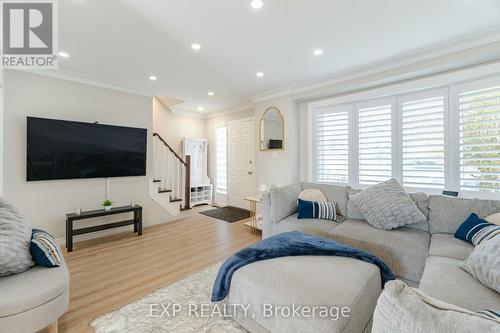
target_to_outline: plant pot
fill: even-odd
[[[112,207],[113,206],[106,206],[104,207],[105,211],[110,211]]]

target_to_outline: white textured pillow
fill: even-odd
[[[497,236],[475,247],[473,251],[465,261],[461,265],[462,268],[478,280],[484,285],[500,293],[500,237]]]
[[[406,225],[419,223],[427,221],[425,215],[420,211],[415,203],[394,178],[389,180],[375,185],[355,195],[351,198],[368,223],[377,228],[387,230],[398,228]]]
[[[489,215],[489,216],[485,218],[486,221],[496,225],[499,225],[500,227],[500,213],[496,213],[496,214]]]
[[[306,189],[301,192],[298,197],[300,199],[310,201],[327,202],[328,200],[324,193],[321,190],[317,189]]]
[[[399,280],[396,280],[386,283],[385,287],[377,302],[373,317],[372,333],[403,332],[417,332],[436,333],[451,332],[458,333],[481,332],[498,332],[500,321],[496,320],[485,315],[473,312],[438,300],[430,297],[413,288],[409,287],[403,282]]]
[[[31,226],[26,220],[24,216],[14,207],[0,197],[0,276],[4,276],[22,272],[32,266],[33,262],[30,252]]]

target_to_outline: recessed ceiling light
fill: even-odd
[[[204,111],[204,107],[200,106],[196,109],[201,112]]]
[[[256,9],[261,9],[263,6],[263,1],[261,0],[252,0],[251,2],[251,6],[252,8],[258,10]]]
[[[210,91],[208,92],[208,96],[214,96],[215,95],[214,92]]]
[[[192,45],[191,43],[191,47],[192,49],[197,51],[201,49],[201,45],[197,43],[193,43]]]
[[[60,51],[62,52],[58,52],[58,55],[61,57],[65,58],[69,58],[71,56],[66,52]]]
[[[313,52],[314,55],[317,56],[321,55],[325,52],[321,49],[315,49]]]
[[[157,77],[152,75],[149,77],[150,80],[155,81],[157,80]]]
[[[256,75],[257,77],[262,78],[264,75],[264,73],[262,72],[257,72]]]

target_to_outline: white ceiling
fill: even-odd
[[[185,101],[179,107],[193,112],[201,105],[205,113],[247,106],[252,96],[270,90],[324,77],[474,33],[494,28],[500,24],[500,0],[264,0],[264,7],[258,11],[252,9],[248,0],[59,0],[60,34],[60,49],[68,52],[72,57],[59,61],[61,69],[139,91]],[[195,53],[189,46],[194,42],[200,43],[203,48]],[[324,49],[324,54],[318,57],[311,54],[315,48]],[[256,76],[257,71],[263,71],[266,75],[259,80]],[[157,75],[158,81],[149,81],[149,75]],[[216,92],[214,97],[208,97],[208,91]]]

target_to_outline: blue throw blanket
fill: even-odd
[[[387,281],[396,279],[394,275],[383,261],[377,257],[369,253],[341,243],[328,239],[314,236],[294,231],[275,235],[239,251],[224,262],[219,271],[213,287],[212,296],[212,302],[217,302],[223,300],[227,295],[229,291],[232,277],[236,270],[246,265],[259,261],[276,258],[290,256],[335,256],[348,257],[360,260],[377,265],[379,267],[382,280],[382,289]]]

